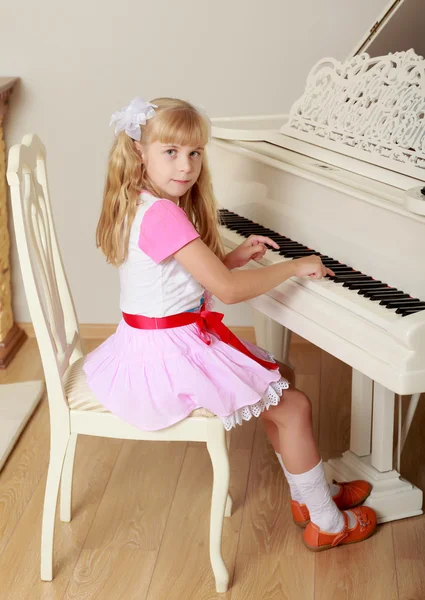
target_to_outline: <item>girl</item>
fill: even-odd
[[[144,430],[155,430],[171,426],[201,407],[219,416],[227,430],[255,416],[263,418],[265,429],[288,480],[292,499],[292,511],[295,522],[304,528],[304,544],[316,551],[363,540],[372,534],[376,526],[376,516],[371,508],[358,507],[370,494],[371,486],[365,481],[328,485],[312,432],[311,407],[307,397],[287,383],[292,374],[264,351],[235,337],[221,322],[222,315],[209,311],[207,290],[227,304],[241,302],[265,293],[292,276],[321,278],[330,272],[317,256],[312,256],[254,270],[233,271],[247,262],[265,255],[266,245],[277,246],[269,237],[253,236],[227,255],[223,255],[217,225],[217,213],[205,152],[209,136],[209,120],[199,109],[181,100],[160,97],[149,104],[137,97],[131,104],[112,116],[116,137],[110,156],[102,210],[97,230],[97,242],[111,264],[120,268],[120,307],[124,316],[115,333],[87,357],[84,367],[89,387],[105,407],[126,421]]]

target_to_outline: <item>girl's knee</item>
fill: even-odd
[[[286,391],[290,393],[284,393],[283,401],[288,400],[289,395],[289,401],[291,404],[291,411],[293,414],[294,418],[297,418],[303,421],[310,421],[312,414],[312,409],[311,402],[307,395],[303,392],[296,389]]]
[[[296,424],[302,425],[302,424],[311,422],[312,414],[312,409],[310,400],[304,393],[296,389],[291,388],[284,391],[279,405],[268,411],[270,413],[267,417],[275,422],[279,426],[286,427],[290,427]]]

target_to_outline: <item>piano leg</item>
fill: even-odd
[[[401,434],[401,438],[399,442],[400,452],[401,453],[407,438],[408,433],[420,399],[421,394],[418,393],[411,396],[407,412],[402,428]]]
[[[279,361],[293,369],[293,365],[289,362],[289,356],[291,337],[292,332],[288,329],[259,311],[252,309],[257,345],[261,347],[273,355]]]
[[[345,481],[359,479],[364,479],[372,483],[373,487],[372,493],[365,503],[376,511],[379,523],[422,514],[422,491],[400,477],[400,473],[393,468],[393,443],[395,394],[377,383],[373,383],[373,418],[372,414],[372,381],[360,373],[353,370],[352,399],[352,411],[350,449],[339,458],[329,460],[324,466],[329,481]]]
[[[350,450],[359,457],[369,455],[371,451],[372,401],[373,403],[373,381],[369,378],[353,368],[352,377],[352,393],[351,416],[350,445]]]
[[[375,382],[374,389],[373,414],[372,439],[372,447],[371,464],[380,472],[392,471],[393,466],[393,446],[395,394],[389,390],[380,385]]]

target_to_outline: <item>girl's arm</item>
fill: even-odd
[[[229,270],[244,266],[251,260],[260,260],[264,255],[267,249],[267,245],[278,249],[279,247],[277,243],[268,237],[257,235],[251,235],[241,244],[236,248],[224,256],[222,261]]]
[[[274,288],[284,281],[293,276],[308,276],[318,279],[332,272],[323,265],[320,259],[316,256],[305,257],[257,269],[248,269],[241,271],[230,271],[223,263],[198,237],[186,245],[174,254],[175,259],[202,285],[225,304],[235,304],[261,295]]]

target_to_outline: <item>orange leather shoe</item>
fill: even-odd
[[[306,505],[293,500],[291,500],[291,509],[294,521],[298,526],[305,528],[310,522],[310,516],[309,511]]]
[[[349,518],[346,512],[342,513],[344,517],[345,525],[343,530],[338,533],[332,533],[321,531],[319,527],[310,521],[303,534],[303,541],[306,547],[315,552],[326,550],[341,545],[356,543],[364,540],[371,536],[375,530],[377,522],[375,512],[369,507],[361,507],[353,508],[350,512],[354,513],[356,520],[355,526],[349,529]]]
[[[340,510],[350,509],[360,505],[367,499],[371,492],[372,488],[371,484],[369,482],[362,480],[354,480],[356,481],[336,483],[340,488],[339,492],[332,497],[335,503]],[[309,512],[305,504],[300,504],[299,502],[292,500],[291,503],[291,509],[294,521],[300,527],[306,527],[310,521],[310,517]]]

